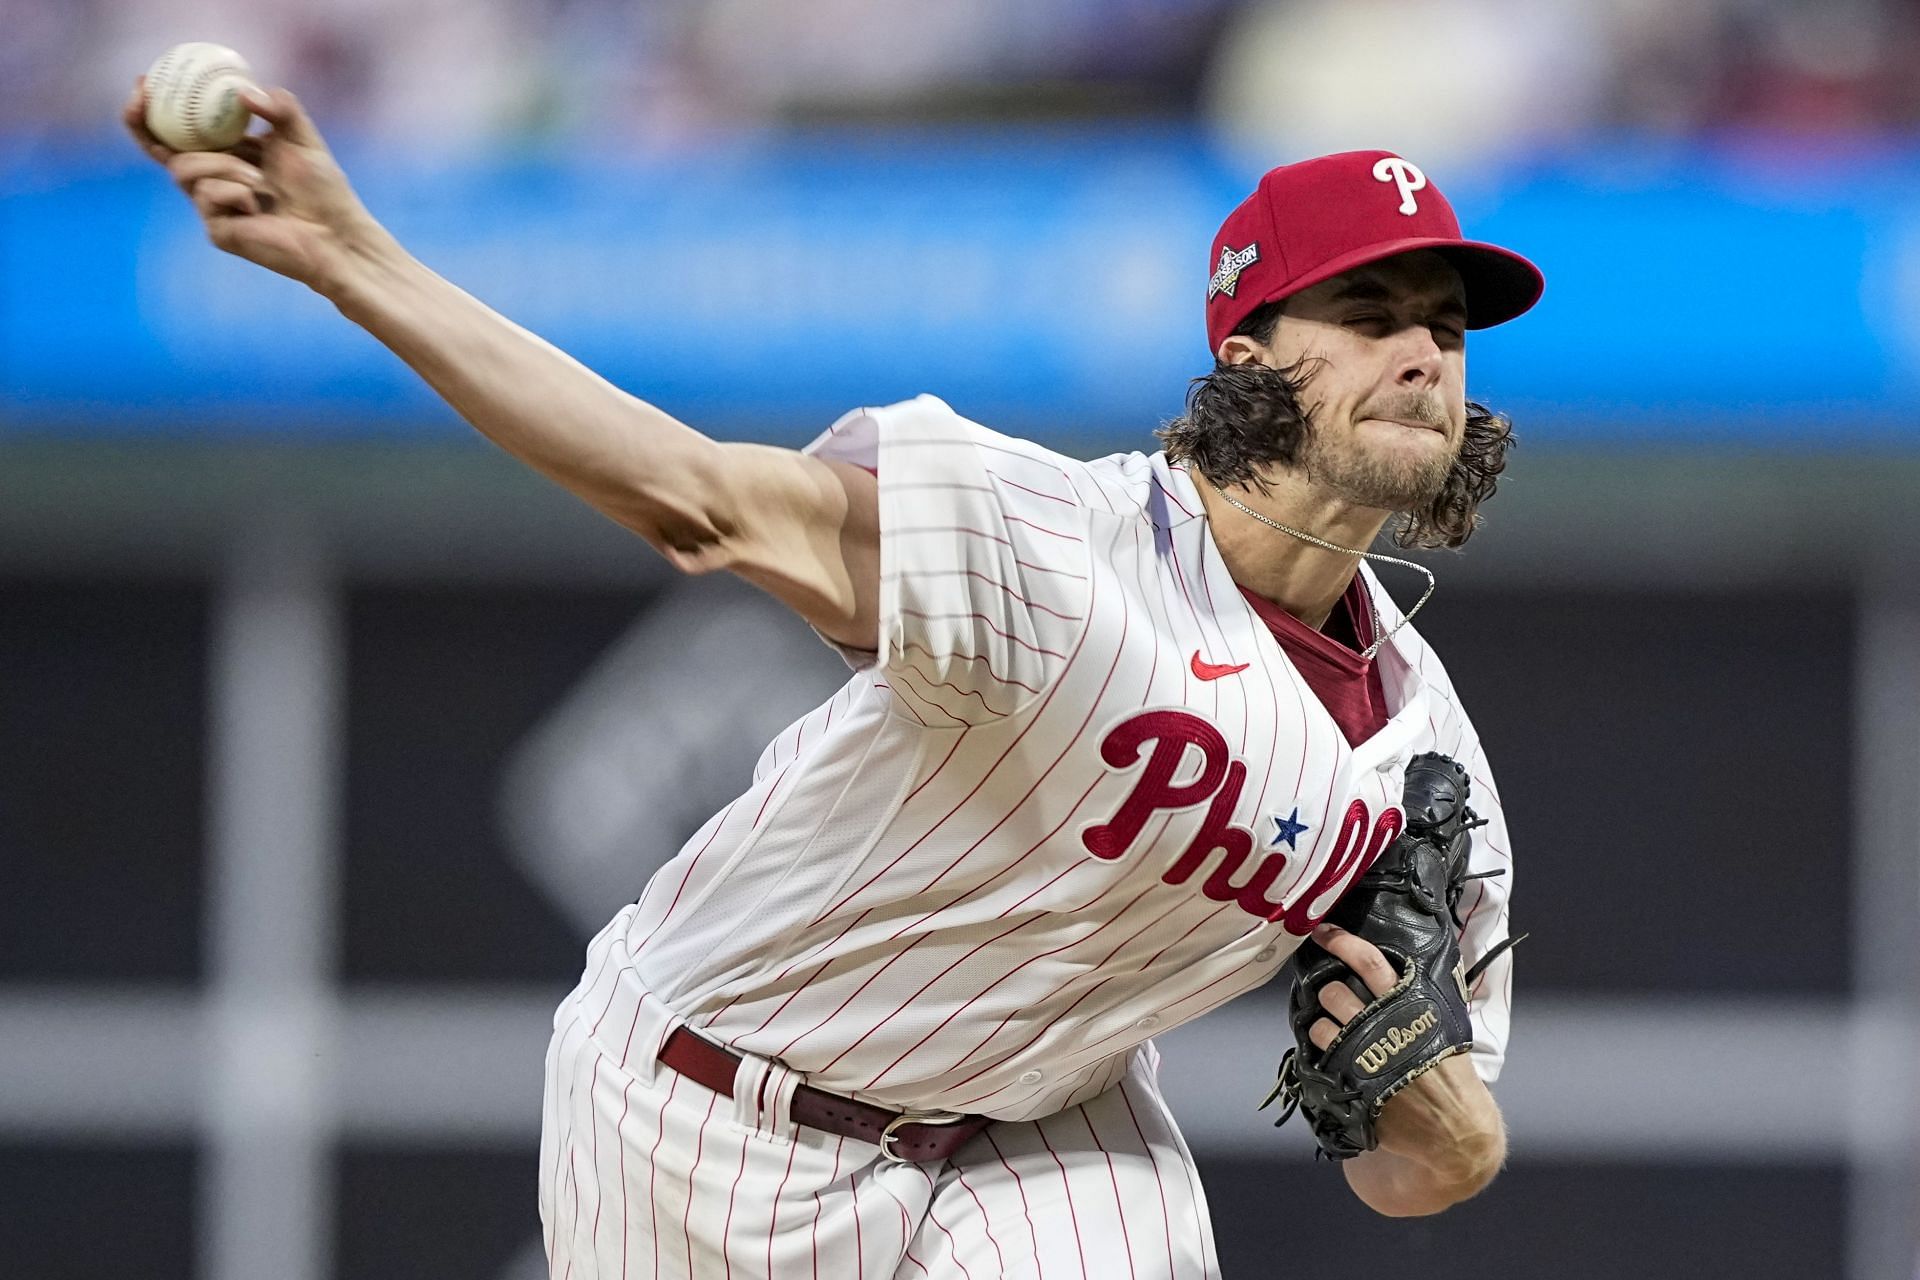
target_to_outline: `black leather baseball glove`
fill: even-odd
[[[1465,972],[1461,967],[1458,903],[1466,882],[1502,872],[1467,873],[1472,829],[1485,824],[1466,806],[1471,784],[1465,769],[1449,757],[1430,752],[1415,757],[1407,768],[1404,796],[1405,829],[1330,912],[1326,919],[1375,944],[1402,977],[1389,992],[1376,997],[1347,965],[1309,938],[1295,953],[1289,1018],[1297,1045],[1282,1058],[1277,1085],[1261,1107],[1283,1098],[1282,1125],[1297,1110],[1306,1117],[1323,1154],[1341,1161],[1377,1147],[1376,1121],[1384,1104],[1400,1090],[1451,1055],[1469,1050],[1473,1037],[1467,994],[1478,973],[1521,938],[1504,940]],[[1319,1002],[1320,989],[1332,982],[1344,982],[1364,1005],[1324,1051],[1311,1041],[1308,1029],[1327,1012]]]

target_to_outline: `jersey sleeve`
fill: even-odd
[[[848,414],[805,450],[814,455],[854,463],[875,472],[879,481],[881,569],[878,633],[872,653],[838,647],[854,667],[869,670],[892,691],[896,713],[933,729],[983,724],[1013,713],[1044,692],[1069,661],[1086,622],[1089,587],[1090,517],[1070,474],[1082,464],[968,421],[933,396]]]
[[[1455,758],[1464,763],[1471,778],[1470,807],[1487,823],[1475,831],[1469,862],[1469,873],[1496,871],[1500,874],[1471,881],[1458,907],[1463,924],[1462,959],[1468,969],[1509,936],[1509,905],[1514,871],[1511,840],[1496,784],[1485,752],[1471,724],[1462,715],[1462,732]],[[1495,959],[1476,979],[1469,991],[1469,1007],[1475,1034],[1471,1055],[1477,1075],[1489,1085],[1497,1080],[1505,1060],[1511,1017],[1514,952],[1510,949]]]

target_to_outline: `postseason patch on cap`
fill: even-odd
[[[1233,297],[1242,271],[1258,261],[1259,255],[1257,242],[1237,251],[1228,246],[1222,246],[1220,259],[1210,281],[1207,298],[1210,303],[1218,295]]]

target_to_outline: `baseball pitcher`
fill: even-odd
[[[604,380],[420,265],[363,208],[301,105],[284,90],[246,96],[270,130],[228,152],[173,153],[145,131],[138,85],[125,114],[138,143],[191,198],[215,246],[309,285],[398,355],[477,430],[641,537],[682,572],[733,571],[785,603],[847,659],[847,684],[771,744],[747,783],[591,942],[579,986],[558,1009],[547,1057],[539,1201],[553,1277],[1206,1277],[1218,1274],[1201,1179],[1157,1084],[1153,1037],[1289,970],[1292,1026],[1274,1094],[1303,1119],[1361,1200],[1386,1215],[1432,1214],[1479,1192],[1503,1163],[1506,1137],[1493,1096],[1510,1021],[1509,840],[1486,755],[1438,656],[1396,607],[1366,561],[1386,525],[1401,546],[1459,546],[1504,467],[1509,424],[1465,396],[1466,334],[1526,312],[1543,289],[1539,271],[1511,251],[1465,239],[1443,194],[1412,161],[1382,151],[1332,155],[1272,170],[1223,224],[1193,282],[1216,363],[1153,451],[1080,461],[970,421],[935,397],[849,411],[802,451],[717,442]]]

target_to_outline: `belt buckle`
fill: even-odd
[[[896,1152],[891,1145],[897,1136],[897,1129],[909,1124],[923,1124],[932,1125],[961,1123],[970,1118],[963,1114],[940,1112],[916,1112],[906,1111],[897,1115],[884,1126],[879,1139],[879,1147],[884,1158],[891,1162],[903,1164],[912,1164],[917,1162]]]

